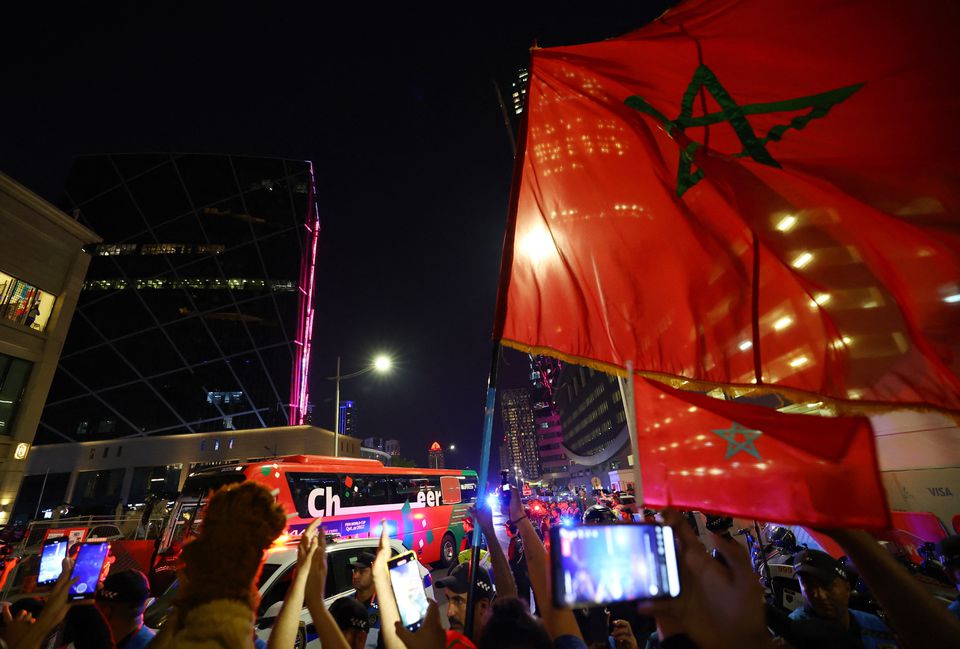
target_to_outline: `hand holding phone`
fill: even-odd
[[[391,584],[397,604],[402,624],[407,630],[414,631],[422,625],[428,611],[428,603],[422,580],[419,571],[419,564],[413,551],[395,556],[387,561]]]
[[[37,579],[37,585],[46,585],[54,583],[60,577],[62,570],[62,563],[67,554],[68,544],[68,537],[61,537],[46,541],[43,546],[41,553],[39,571]]]
[[[607,524],[583,526],[571,528],[559,527],[551,529],[551,561],[554,603],[559,607],[590,607],[617,602],[678,597],[680,590],[679,567],[672,528],[659,525],[642,524]]]
[[[109,542],[104,541],[100,542],[88,542],[81,544],[71,575],[71,581],[76,578],[76,583],[71,584],[68,594],[68,599],[72,601],[93,599],[109,552]]]

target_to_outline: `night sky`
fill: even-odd
[[[323,4],[263,3],[258,11],[242,12],[228,5],[158,3],[146,9],[133,2],[118,12],[93,12],[78,3],[8,19],[0,47],[2,78],[0,170],[56,204],[74,154],[164,151],[249,154],[313,160],[316,170],[322,226],[312,388],[316,423],[332,428],[333,385],[322,378],[333,374],[336,354],[343,356],[343,373],[361,368],[376,351],[391,352],[399,365],[389,378],[366,376],[342,383],[342,398],[358,402],[360,435],[399,438],[402,454],[425,466],[429,442],[458,445],[447,465],[478,467],[485,384],[490,364],[490,338],[513,157],[493,83],[499,83],[507,102],[515,70],[526,64],[531,42],[547,47],[600,40],[638,28],[659,14],[668,2],[558,3],[474,3],[453,16],[451,5],[353,3],[350,9]],[[508,352],[499,386],[525,385],[526,357]]]

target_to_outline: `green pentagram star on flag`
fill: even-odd
[[[762,431],[756,430],[748,429],[735,422],[731,422],[731,427],[727,429],[713,429],[712,432],[717,435],[726,440],[728,445],[726,450],[725,459],[728,460],[735,456],[738,452],[743,451],[753,456],[759,460],[763,459],[754,445],[754,441],[762,435]]]
[[[813,95],[786,100],[744,105],[739,105],[711,70],[705,65],[700,64],[682,98],[680,114],[672,121],[638,95],[629,96],[624,103],[638,111],[652,116],[662,124],[668,134],[675,139],[688,128],[701,127],[728,121],[744,148],[733,157],[748,157],[759,163],[775,167],[781,166],[767,148],[768,143],[779,141],[789,129],[801,130],[812,120],[825,117],[834,106],[844,101],[860,89],[864,84],[856,84]],[[677,181],[677,195],[681,196],[705,175],[702,169],[693,170],[695,151],[703,145],[698,142],[684,138],[680,153]],[[764,137],[758,136],[747,116],[768,113],[809,109],[805,114],[795,116],[787,123],[772,127]],[[720,106],[720,111],[695,117],[693,113],[695,97],[704,86]]]

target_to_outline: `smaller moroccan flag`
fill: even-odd
[[[889,528],[889,513],[878,470],[870,420],[860,417],[824,417],[782,413],[770,408],[716,399],[702,394],[675,390],[660,383],[640,378],[635,381],[638,444],[644,503],[653,506],[671,506],[762,520],[819,527]]]

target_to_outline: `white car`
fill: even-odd
[[[291,583],[296,562],[297,550],[295,544],[268,550],[258,584],[258,589],[261,598],[256,615],[255,631],[258,638],[266,641],[274,624]],[[328,570],[325,602],[328,607],[337,599],[354,595],[351,565],[362,551],[376,554],[379,538],[328,541],[326,548],[328,559]],[[174,582],[167,591],[147,608],[144,618],[146,626],[156,629],[163,623],[177,592],[179,582]],[[301,623],[294,648],[321,647],[309,611],[304,606],[300,614]],[[433,588],[429,570],[418,562],[420,574],[429,598],[433,599]],[[399,539],[391,539],[392,556],[408,551]]]

